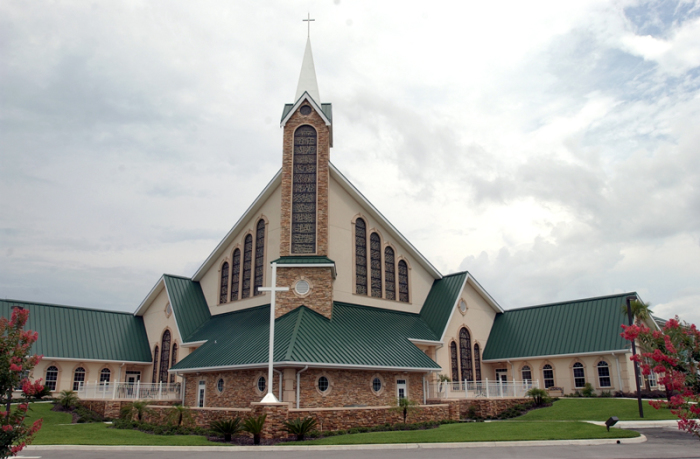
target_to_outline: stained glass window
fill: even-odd
[[[394,250],[390,247],[386,247],[385,252],[385,275],[385,285],[386,299],[392,300],[396,300],[396,294],[395,263]]]
[[[166,330],[164,333],[162,338],[161,349],[159,381],[164,383],[168,383],[168,372],[170,360],[170,347],[171,335],[169,330]]]
[[[609,371],[609,367],[607,363],[602,361],[597,364],[599,380],[599,387],[611,387],[611,380]]]
[[[258,287],[263,287],[264,259],[265,228],[265,222],[262,218],[257,224],[256,235],[255,263],[254,280],[254,291],[253,295],[259,295],[263,293],[258,291]]]
[[[171,355],[172,353],[171,362],[171,367],[175,365],[177,363],[177,359],[178,349],[177,343],[173,343],[172,350]],[[174,374],[170,374],[169,381],[172,385],[175,381],[175,374],[173,373]]]
[[[57,380],[58,374],[58,370],[56,366],[51,366],[46,369],[45,386],[50,390],[55,391],[56,389]]]
[[[219,303],[226,303],[228,296],[228,286],[229,270],[229,266],[228,262],[224,262],[221,269],[220,295]]]
[[[554,375],[552,366],[550,364],[546,364],[543,368],[543,377],[544,381],[545,389],[552,387],[554,387]]]
[[[577,388],[581,388],[585,387],[585,374],[583,364],[578,362],[573,365],[573,372],[575,387]]]
[[[480,347],[478,343],[474,343],[474,357],[475,371],[475,375],[476,381],[481,381],[481,364]]]
[[[251,273],[252,251],[253,242],[252,241],[252,237],[250,234],[246,236],[244,243],[243,273],[242,287],[241,298],[246,298],[250,297],[251,281]]]
[[[457,344],[453,341],[450,346],[451,352],[451,363],[452,377],[452,381],[459,381],[460,378],[459,373],[458,355],[457,350]]]
[[[356,270],[356,294],[367,294],[367,252],[366,225],[364,219],[358,218],[355,223],[355,248]]]
[[[381,257],[381,241],[379,235],[373,232],[370,236],[370,252],[371,296],[382,298]]]
[[[82,386],[85,380],[85,378],[86,372],[84,368],[80,367],[77,367],[74,373],[73,384],[73,391],[78,391]]]
[[[409,289],[408,268],[406,263],[404,260],[400,260],[398,264],[399,291],[399,301],[409,303]]]
[[[156,383],[157,381],[158,370],[159,356],[159,349],[158,345],[156,345],[154,351],[153,364],[153,368],[152,383]]]
[[[240,249],[236,248],[233,253],[232,260],[232,269],[231,292],[231,301],[238,300],[239,290],[240,272],[241,268],[240,264],[241,258],[241,254]]]
[[[462,328],[460,331],[460,347],[461,367],[462,371],[461,376],[461,381],[473,381],[473,376],[470,334],[466,328]]]
[[[313,127],[306,125],[298,128],[294,134],[292,201],[291,254],[314,254],[316,250],[316,206],[317,184],[317,133]]]

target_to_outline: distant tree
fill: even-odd
[[[631,301],[630,306],[632,312],[633,318],[636,318],[635,322],[638,324],[642,323],[651,317],[650,303],[646,303],[638,300],[633,300],[635,301]],[[625,304],[621,306],[621,311],[626,318],[628,316],[627,305]]]
[[[0,458],[5,458],[16,455],[32,440],[34,435],[41,427],[41,420],[37,420],[30,426],[26,426],[24,422],[29,406],[29,400],[44,390],[41,379],[31,383],[26,376],[40,360],[42,356],[30,355],[30,348],[37,341],[38,333],[24,330],[30,311],[16,307],[12,313],[10,320],[6,318],[0,318],[0,404],[5,410],[0,409]],[[13,410],[11,405],[13,389],[21,387],[24,400]]]

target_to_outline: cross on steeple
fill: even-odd
[[[307,19],[304,19],[301,21],[306,22],[307,22],[307,38],[310,37],[310,22],[315,21],[315,19],[311,19],[310,17],[310,13],[307,13]]]

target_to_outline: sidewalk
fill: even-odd
[[[643,421],[618,421],[613,427],[625,429],[650,428],[677,427],[679,421],[675,420],[657,420]],[[601,426],[605,426],[605,422],[597,421],[585,421],[585,422]]]

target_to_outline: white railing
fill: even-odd
[[[138,399],[147,400],[176,400],[181,399],[181,383],[169,384],[165,383],[147,384],[143,384],[139,382],[133,383],[119,383],[81,382],[77,392],[78,397],[82,399],[107,399],[120,400],[129,399],[134,400]]]
[[[471,381],[443,382],[429,383],[428,388],[428,398],[451,399],[467,398],[465,399],[484,398],[527,397],[527,391],[533,388],[539,388],[539,380],[511,381],[506,382],[496,381],[491,381],[487,380],[475,382]]]

